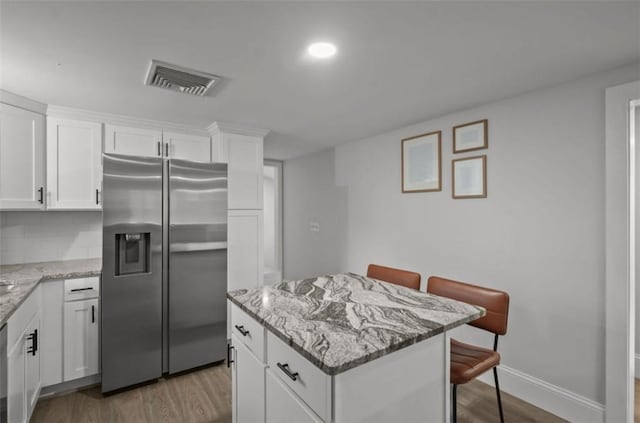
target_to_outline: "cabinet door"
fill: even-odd
[[[8,210],[13,209],[44,209],[44,167],[45,141],[44,116],[40,114],[5,104],[0,104],[0,209]]]
[[[134,128],[111,125],[107,124],[105,127],[105,153],[113,153],[126,155],[145,156],[162,156],[162,132],[157,130]]]
[[[168,132],[163,132],[163,140],[166,146],[165,149],[169,157],[186,160],[201,162],[211,162],[211,141],[209,137],[188,135]]]
[[[41,380],[41,364],[40,360],[41,354],[39,342],[41,336],[40,323],[40,314],[37,314],[33,319],[29,325],[26,332],[25,359],[25,368],[24,372],[27,415],[27,420],[29,419],[37,402],[42,385]]]
[[[47,118],[47,184],[49,196],[47,207],[51,209],[100,209],[99,194],[101,187],[102,168],[101,164],[102,142],[102,129],[101,124],[88,122]]]
[[[41,370],[43,387],[57,384],[63,382],[63,304],[64,280],[54,280],[41,283],[42,291],[42,320],[41,324],[42,328],[41,343]]]
[[[266,423],[287,423],[291,422],[302,423],[319,423],[323,421],[312,412],[296,394],[289,390],[282,381],[272,374],[270,370],[266,370]]]
[[[264,276],[263,249],[263,216],[261,210],[230,210],[228,217],[228,290],[249,289],[262,285]]]
[[[24,332],[13,346],[9,345],[7,361],[8,377],[7,394],[8,422],[14,422],[18,423],[27,421],[26,405],[25,382],[25,359],[26,351],[25,346],[26,342]]]
[[[263,139],[259,137],[255,137],[233,134],[227,134],[228,147],[229,209],[263,209],[263,179],[264,175],[263,152]]]
[[[64,381],[67,381],[95,374],[99,372],[99,318],[98,299],[87,300],[64,303]]]
[[[235,359],[232,365],[233,419],[233,423],[265,423],[265,365],[261,362],[240,342],[233,336],[232,341],[235,352]]]

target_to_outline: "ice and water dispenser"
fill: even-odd
[[[122,233],[116,234],[116,275],[126,275],[142,273],[148,273],[150,268],[150,232],[141,232],[139,233]]]

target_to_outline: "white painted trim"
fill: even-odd
[[[501,391],[506,392],[540,408],[567,420],[580,423],[595,422],[600,423],[604,422],[605,409],[604,405],[596,402],[570,391],[501,364],[498,368],[498,374]],[[480,376],[479,380],[494,387],[493,373],[489,371]]]
[[[263,138],[267,136],[271,132],[267,129],[253,127],[234,123],[216,121],[211,124],[207,127],[208,132],[213,136],[215,136],[221,133],[229,133],[239,135],[243,135],[247,136]]]
[[[176,131],[176,132],[202,136],[209,136],[207,129],[203,128],[193,127],[176,123],[167,122],[135,117],[106,113],[53,105],[47,106],[47,115],[53,117],[89,121],[97,122],[119,126],[134,127],[166,131]]]
[[[25,97],[0,89],[0,102],[31,111],[36,113],[45,114],[47,109],[47,105]]]
[[[632,423],[634,416],[634,407],[635,315],[635,283],[632,279],[634,268],[631,245],[633,238],[631,234],[633,206],[630,193],[631,155],[632,147],[630,143],[629,130],[630,101],[640,99],[640,81],[608,88],[606,92],[605,191],[605,308],[606,312],[605,329],[605,382],[606,422]]]
[[[635,353],[635,367],[634,371],[635,375],[635,378],[640,378],[640,354]]]
[[[77,379],[72,380],[48,386],[42,388],[38,399],[44,399],[65,394],[84,389],[99,384],[101,381],[101,374],[96,374]]]

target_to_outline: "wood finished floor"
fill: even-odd
[[[231,422],[231,379],[229,370],[224,365],[218,365],[190,373],[165,379],[137,388],[107,396],[102,396],[98,387],[38,401],[31,423],[118,423],[122,422],[133,423],[147,422],[152,423],[168,422],[195,423]],[[494,423],[499,421],[494,387],[475,381],[458,387],[458,423]],[[506,422],[537,422],[546,423],[565,422],[559,418],[507,394],[503,393],[503,404]]]

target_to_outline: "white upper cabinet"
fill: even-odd
[[[228,134],[228,193],[229,200],[228,205],[229,209],[247,209],[258,210],[263,209],[263,180],[264,176],[263,153],[263,138],[257,137],[234,134]]]
[[[163,140],[165,144],[165,156],[179,159],[202,162],[211,162],[211,139],[207,136],[198,136],[169,132],[163,132]]]
[[[28,210],[44,209],[44,176],[45,138],[44,115],[2,103],[0,107],[0,210],[6,210],[19,209]]]
[[[163,156],[162,137],[162,131],[158,130],[118,126],[107,124],[105,126],[105,142],[104,153],[113,153],[126,155],[145,156]]]
[[[58,119],[49,117],[47,121],[47,173],[48,201],[47,208],[52,209],[101,209],[100,195],[102,172],[101,160],[102,142],[102,128],[100,123]]]

